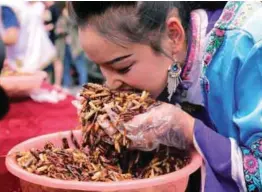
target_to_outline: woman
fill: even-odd
[[[223,2],[218,3],[212,2],[90,2],[72,2],[68,5],[79,26],[80,40],[85,51],[89,58],[99,65],[107,81],[107,85],[113,89],[126,89],[133,88],[149,91],[152,96],[167,102],[143,114],[137,116],[124,125],[128,132],[128,137],[134,141],[134,147],[145,150],[150,150],[155,148],[160,144],[186,149],[192,146],[201,154],[205,162],[202,171],[202,190],[214,192],[249,191],[262,191],[262,179],[260,175],[262,168],[262,123],[262,104],[261,100],[262,96],[262,40],[261,19],[262,9],[261,2],[229,2],[224,6]],[[112,121],[116,118],[110,108],[107,109]],[[179,103],[182,108],[172,104]]]
[[[64,4],[64,7],[62,13],[59,18],[57,22],[56,29],[56,36],[57,34],[56,44],[57,52],[59,53],[60,59],[64,61],[63,82],[63,87],[68,88],[72,86],[73,84],[71,74],[71,64],[73,64],[76,70],[78,77],[78,83],[80,86],[88,82],[88,74],[87,59],[85,56],[78,39],[78,32],[77,27],[72,21],[69,17],[68,12]]]
[[[60,11],[57,3],[53,1],[47,1],[43,2],[37,2],[37,4],[41,4],[46,8],[43,10],[42,17],[44,20],[45,28],[48,34],[49,38],[53,45],[54,47],[55,45],[56,37],[55,30],[59,16],[60,14],[61,16],[61,11]],[[57,57],[54,61],[53,59],[52,65],[47,66],[44,70],[49,73],[54,74],[53,76],[52,74],[52,79],[54,76],[55,87],[59,89],[61,88],[63,71],[63,64],[59,57],[59,55],[57,55]]]

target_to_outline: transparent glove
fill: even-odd
[[[135,116],[131,121],[118,123],[116,127],[118,131],[123,133],[126,128],[127,137],[132,141],[131,147],[137,149],[146,151],[150,151],[155,149],[161,144],[172,147],[182,150],[187,150],[192,143],[193,133],[194,118],[189,115],[183,111],[178,107],[167,103],[163,103],[150,109],[145,113]],[[103,116],[98,117],[98,122],[108,135],[111,136],[115,133],[115,129],[112,127],[119,121],[119,117],[116,113],[111,110],[111,106],[107,105],[105,109],[109,117],[111,122]]]

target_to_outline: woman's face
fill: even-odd
[[[129,43],[122,46],[114,43],[108,40],[97,32],[91,27],[86,27],[79,30],[79,36],[81,44],[89,59],[99,65],[103,74],[106,79],[106,83],[110,88],[115,89],[119,88],[124,89],[134,88],[136,89],[149,91],[154,98],[155,98],[163,91],[166,86],[167,78],[167,72],[169,67],[172,63],[172,60],[164,55],[155,53],[150,46],[145,45],[136,43]],[[166,43],[166,47],[167,53],[171,48]]]

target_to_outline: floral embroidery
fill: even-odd
[[[251,149],[253,152],[256,158],[261,158],[262,160],[262,139],[259,139],[259,140],[253,143],[251,147]]]
[[[254,12],[254,4],[246,3],[242,1],[240,2],[228,2],[225,7],[222,13],[220,18],[215,25],[215,26],[211,33],[207,46],[206,51],[206,55],[205,53],[204,58],[208,58],[208,60],[204,60],[205,64],[203,70],[203,75],[205,75],[206,70],[206,66],[211,62],[212,58],[216,52],[217,50],[221,45],[224,39],[225,32],[226,30],[236,28],[242,26],[244,22],[247,17],[248,16]]]
[[[206,76],[206,72],[207,68],[216,52],[222,44],[224,39],[226,29],[227,30],[233,21],[234,22],[235,22],[236,15],[239,14],[239,11],[241,7],[245,2],[228,2],[225,7],[219,19],[212,30],[207,44],[206,50],[203,57],[203,66],[201,78],[204,91],[209,92],[209,88],[210,88],[208,80]],[[245,11],[243,9],[241,13]],[[244,22],[240,22],[238,24],[242,23]],[[234,27],[236,27],[235,24]]]
[[[212,55],[208,53],[205,55],[204,62],[206,66],[210,61],[211,61]]]
[[[235,17],[236,18],[238,19],[233,20],[228,28],[231,29],[235,28],[239,26],[242,26],[248,17],[254,13],[258,6],[259,7],[261,3],[262,2],[244,2],[246,3],[241,6],[241,9]],[[259,4],[256,4],[257,3]]]
[[[206,76],[206,72],[207,68],[211,62],[216,52],[222,44],[224,40],[225,32],[227,30],[241,27],[249,16],[254,13],[255,8],[256,10],[256,5],[251,3],[245,2],[228,2],[226,5],[220,18],[211,32],[207,45],[203,58],[203,67],[201,76],[202,82],[202,86],[204,90],[204,97],[207,99],[205,92],[208,92],[210,88],[208,80]],[[243,166],[247,189],[250,192],[257,192],[262,191],[262,185],[261,181],[259,168],[259,164],[262,158],[262,138],[252,144],[250,149],[242,147],[243,157]]]
[[[227,29],[229,25],[233,22],[236,17],[236,15],[238,12],[241,6],[244,2],[231,2],[227,3],[219,20],[214,27],[222,29]]]
[[[251,150],[250,150],[246,148],[242,147],[243,157],[243,162],[244,174],[246,182],[246,185],[249,192],[257,192],[262,190],[262,186],[261,181],[259,167],[259,159],[261,156],[262,143],[262,139],[260,139],[252,144],[251,146]]]
[[[207,45],[205,54],[204,52],[204,57],[203,61],[204,63],[202,71],[202,77],[201,77],[204,90],[209,91],[209,84],[208,80],[205,76],[207,67],[210,63],[216,51],[221,45],[224,39],[224,37],[225,31],[221,29],[215,28],[214,28],[211,33],[208,44]]]
[[[234,14],[234,12],[232,11],[226,11],[222,17],[222,20],[227,21],[231,20]]]
[[[259,152],[262,152],[262,145],[260,145],[259,148]]]
[[[216,36],[219,37],[223,37],[225,33],[225,31],[220,29],[216,29],[215,32]]]
[[[250,174],[252,174],[256,173],[256,172],[258,168],[258,163],[256,158],[252,155],[247,155],[245,156],[244,157],[244,169],[248,171],[247,172]]]

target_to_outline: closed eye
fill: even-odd
[[[134,62],[128,66],[121,69],[117,69],[116,71],[120,74],[124,74],[128,73],[131,69],[135,62]]]

